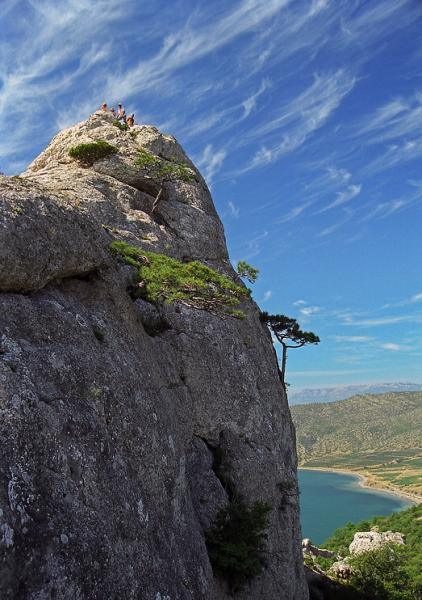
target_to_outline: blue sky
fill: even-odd
[[[2,0],[0,7],[0,170],[10,175],[21,171],[45,146],[56,131],[86,118],[104,99],[113,105],[122,100],[139,121],[153,124],[176,136],[206,176],[225,227],[231,260],[245,259],[262,271],[253,295],[264,310],[296,316],[303,327],[319,333],[321,345],[290,352],[287,379],[296,388],[380,381],[422,381],[422,252],[421,247],[422,181],[422,4],[421,0],[171,0],[95,0]]]

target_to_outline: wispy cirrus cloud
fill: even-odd
[[[410,134],[413,138],[418,132],[422,132],[422,89],[421,91],[406,98],[401,97],[393,100],[381,106],[371,115],[366,118],[367,122],[363,126],[357,133],[358,136],[371,133],[370,142],[378,142],[402,137]]]
[[[337,207],[342,206],[354,199],[354,198],[360,194],[362,187],[361,185],[351,185],[345,190],[337,193],[337,196],[335,200],[320,210],[319,213],[322,213]]]
[[[318,313],[322,310],[321,307],[317,306],[307,306],[299,309],[300,314],[306,317],[309,317]]]
[[[257,234],[253,237],[247,243],[247,248],[246,259],[250,259],[260,254],[262,250],[262,243],[267,239],[269,234],[268,229],[262,232]]]
[[[334,233],[343,226],[352,218],[353,215],[350,211],[345,217],[324,228],[318,232],[317,237],[321,237],[324,238]]]
[[[285,223],[293,220],[300,216],[312,203],[313,202],[309,201],[297,206],[296,206],[289,210],[284,216],[277,220],[277,223],[282,224],[280,223]]]
[[[384,304],[381,308],[381,310],[406,306],[417,304],[417,303],[422,302],[422,292],[418,292],[407,298],[401,300],[397,302],[389,303]]]
[[[233,201],[229,201],[228,204],[228,206],[230,210],[231,215],[235,218],[238,219],[240,215],[240,210]]]
[[[248,136],[255,139],[262,139],[269,134],[272,139],[282,129],[281,139],[272,144],[262,146],[241,172],[246,172],[255,168],[264,166],[276,161],[282,156],[295,150],[301,146],[313,132],[320,128],[326,123],[330,116],[338,107],[343,99],[353,88],[356,82],[356,77],[341,68],[337,72],[321,75],[315,74],[313,83],[309,87],[290,102],[280,111],[279,115],[251,132]]]
[[[384,343],[380,345],[381,348],[390,351],[398,352],[403,351],[408,351],[410,347],[390,342],[388,343]]]
[[[223,149],[215,150],[214,149],[211,143],[205,147],[201,157],[197,161],[197,165],[203,172],[205,178],[208,184],[211,185],[214,176],[221,168],[227,154],[226,150]]]
[[[361,336],[357,335],[353,336],[341,335],[337,335],[333,336],[334,340],[338,342],[353,343],[367,343],[374,339],[368,336]]]
[[[202,13],[199,20],[195,18],[195,14],[180,30],[169,35],[165,38],[159,51],[149,59],[143,60],[120,76],[115,74],[109,77],[107,88],[110,95],[114,96],[120,89],[124,89],[128,95],[132,95],[147,88],[152,88],[162,84],[176,71],[222,47],[238,37],[256,28],[262,23],[274,15],[291,2],[291,0],[246,0],[236,4],[234,9],[225,13],[217,22],[210,23],[206,12]]]
[[[342,168],[338,168],[331,166],[330,166],[326,168],[326,170],[330,179],[336,182],[345,183],[349,181],[352,176],[352,174],[346,169]]]
[[[417,187],[415,191],[406,193],[402,198],[394,198],[388,201],[375,203],[374,205],[368,205],[363,209],[366,211],[360,218],[361,222],[369,221],[373,219],[384,219],[396,213],[408,208],[422,200],[422,188]]]
[[[395,324],[408,322],[421,323],[422,321],[422,315],[398,315],[387,317],[383,317],[365,318],[361,319],[348,315],[346,315],[343,320],[344,324],[349,326],[370,327],[375,327],[387,325],[395,325]]]
[[[422,136],[418,137],[413,137],[406,139],[401,139],[394,143],[388,145],[386,149],[381,151],[376,158],[371,161],[361,170],[361,174],[367,177],[372,176],[392,168],[400,164],[412,161],[422,156]]]
[[[345,19],[342,24],[342,28],[346,35],[346,42],[354,38],[360,41],[365,37],[374,37],[383,33],[383,28],[389,29],[391,26],[391,19],[397,17],[395,26],[403,26],[418,13],[414,10],[405,12],[405,9],[412,9],[412,3],[407,0],[387,0],[381,4],[365,5],[368,7],[360,13],[359,16],[353,19]]]
[[[244,110],[243,117],[244,118],[248,117],[255,108],[257,103],[257,99],[267,90],[270,85],[270,79],[264,79],[261,84],[258,90],[253,94],[247,98],[242,102],[242,106]]]

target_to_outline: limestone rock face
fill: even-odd
[[[351,555],[375,550],[388,543],[393,543],[401,545],[405,545],[405,537],[402,533],[389,531],[385,532],[370,531],[368,532],[359,532],[355,533],[354,538],[349,547],[349,551]]]
[[[266,571],[236,596],[241,600],[307,600],[308,594],[303,571],[297,496],[281,503],[278,483],[288,481],[296,485],[294,434],[286,399],[281,387],[270,336],[260,323],[258,307],[248,299],[242,305],[246,319],[225,318],[178,304],[155,306],[141,300],[133,301],[128,291],[133,271],[110,254],[109,245],[115,239],[184,260],[196,259],[236,279],[228,259],[223,230],[206,184],[175,139],[150,126],[138,126],[126,133],[113,126],[110,115],[97,113],[84,122],[60,133],[20,178],[0,177],[0,419],[2,450],[0,457],[0,599],[5,600],[86,600],[224,600],[230,597],[223,581],[214,578],[203,535],[228,497],[215,465],[215,453],[223,456],[238,494],[251,503],[259,499],[271,504]],[[141,147],[171,163],[187,163],[195,175],[187,181],[171,178],[165,182],[159,203],[154,201],[162,184],[134,163]],[[69,147],[102,139],[117,147],[118,153],[85,166],[69,157]]]

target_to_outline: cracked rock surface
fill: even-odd
[[[241,600],[307,600],[308,594],[303,572],[297,495],[282,503],[278,483],[296,483],[296,457],[293,428],[269,334],[259,321],[259,310],[250,299],[242,303],[246,319],[225,318],[177,304],[156,307],[127,294],[133,271],[110,254],[109,245],[115,239],[183,260],[197,259],[237,280],[228,260],[223,229],[205,182],[175,139],[150,126],[135,126],[129,133],[118,130],[108,114],[96,113],[87,120],[60,133],[20,177],[0,177],[0,422],[2,449],[0,456],[0,599],[5,600],[94,600],[229,600],[224,581],[214,578],[203,535],[228,497],[214,467],[215,448],[225,459],[237,492],[249,502],[264,500],[272,506],[264,572],[235,597]],[[134,163],[141,147],[168,162],[186,163],[195,175],[187,181],[172,179],[164,183],[159,205],[153,206],[161,184]],[[104,140],[118,148],[118,153],[87,166],[70,158],[68,151],[73,145]]]

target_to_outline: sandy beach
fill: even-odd
[[[383,486],[381,481],[375,479],[373,480],[369,479],[366,475],[359,471],[346,470],[344,469],[331,468],[313,467],[302,466],[298,469],[304,470],[321,471],[326,472],[341,473],[347,475],[355,475],[358,479],[358,485],[363,488],[375,490],[387,494],[402,498],[415,504],[422,504],[422,496],[417,494],[407,493],[401,490],[388,488]]]

